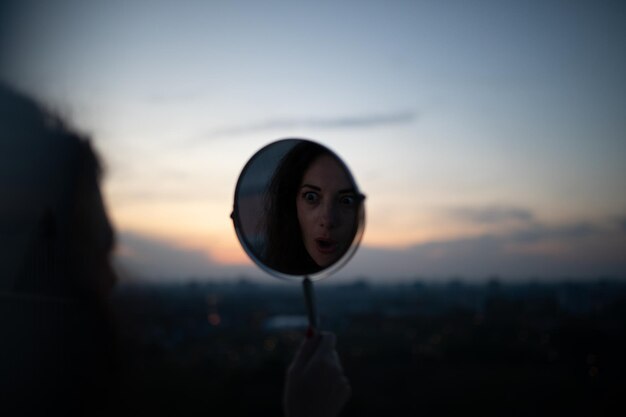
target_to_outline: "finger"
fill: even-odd
[[[335,352],[336,337],[333,333],[327,332],[320,332],[319,337],[319,345],[311,358],[310,363],[318,363],[322,361],[326,361],[332,364],[338,363],[338,357]]]
[[[322,338],[320,334],[317,334],[310,338],[307,338],[303,341],[295,355],[289,370],[291,372],[297,371],[304,368],[310,361],[317,349],[319,345]]]
[[[316,350],[306,365],[306,372],[312,371],[319,372],[323,372],[325,371],[333,373],[343,373],[338,354],[335,350],[336,338],[334,334],[325,332],[322,335]]]

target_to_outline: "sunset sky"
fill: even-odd
[[[4,8],[0,22],[0,78],[58,111],[81,131],[90,134],[107,167],[103,188],[109,212],[118,234],[117,263],[125,279],[177,280],[192,277],[266,276],[254,268],[239,245],[229,217],[237,178],[245,162],[262,146],[285,136],[311,138],[331,148],[347,162],[366,197],[367,222],[361,249],[338,276],[398,279],[500,276],[504,278],[626,276],[626,23],[626,4],[619,1],[346,1],[342,2],[246,1],[26,1]]]

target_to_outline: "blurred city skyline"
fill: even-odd
[[[119,235],[116,262],[126,279],[185,279],[189,277],[264,276],[248,259],[238,243],[229,217],[237,176],[247,160],[261,147],[278,138],[295,137],[311,138],[333,149],[345,160],[366,196],[366,224],[362,247],[338,276],[398,279],[433,277],[573,278],[626,275],[626,49],[626,5],[616,1],[479,1],[475,3],[422,1],[316,3],[286,2],[115,1],[109,2],[66,0],[47,2],[30,0],[5,4],[1,19],[0,79],[38,99],[91,136],[107,167],[103,187],[109,213]]]

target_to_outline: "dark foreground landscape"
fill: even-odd
[[[400,285],[375,286],[360,282],[341,286],[323,282],[315,288],[323,329],[337,333],[338,350],[354,393],[342,416],[457,416],[461,415],[524,416],[581,416],[626,415],[626,282],[617,280],[598,280],[579,282],[504,284],[492,279],[488,284],[468,284],[458,281],[437,284],[418,282]],[[124,347],[120,401],[138,415],[207,416],[282,416],[280,403],[284,373],[305,331],[304,309],[299,286],[259,286],[244,281],[234,284],[197,284],[154,286],[119,286],[112,301],[120,329],[120,345]]]

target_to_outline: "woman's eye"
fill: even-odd
[[[312,203],[317,201],[318,199],[318,194],[314,192],[310,191],[303,193],[303,195],[302,196],[305,201]]]
[[[355,197],[351,195],[346,195],[348,196],[343,196],[340,198],[340,202],[342,205],[351,206],[355,204],[356,200],[356,198]]]

